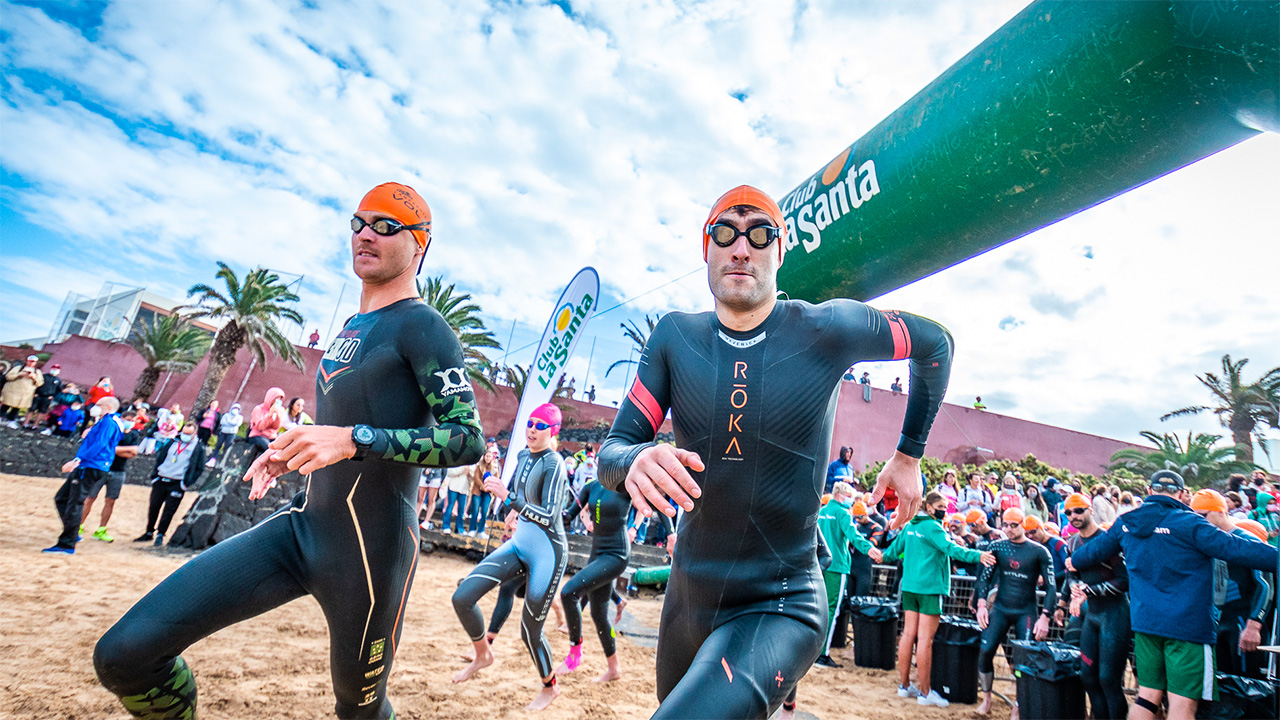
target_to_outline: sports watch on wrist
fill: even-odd
[[[351,459],[359,461],[364,459],[376,438],[375,432],[370,426],[361,424],[353,427],[352,434],[352,439],[356,447],[355,453]]]

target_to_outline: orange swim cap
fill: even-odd
[[[1261,523],[1251,519],[1236,520],[1236,527],[1244,530],[1255,536],[1260,540],[1265,543],[1269,541],[1267,531]]]
[[[1068,509],[1091,508],[1091,501],[1088,496],[1081,493],[1072,493],[1064,500],[1064,509]]]
[[[1025,517],[1022,523],[1024,530],[1029,531],[1033,531],[1042,527],[1042,523],[1039,518],[1033,515]]]
[[[1024,521],[1025,517],[1024,513],[1019,508],[1008,508],[1002,513],[1002,518],[1005,523],[1013,523],[1020,524]]]
[[[860,501],[853,503],[851,510],[852,515],[857,516],[864,516],[868,515],[866,505]]]
[[[427,204],[413,188],[399,183],[389,182],[377,186],[368,192],[361,201],[357,211],[371,211],[384,214],[406,225],[426,224],[426,230],[410,230],[420,248],[425,249],[429,240],[431,225],[431,213]]]
[[[727,192],[719,198],[713,206],[704,225],[703,234],[703,248],[704,262],[707,261],[710,240],[709,228],[720,214],[734,206],[747,206],[757,208],[767,213],[776,226],[782,230],[777,242],[780,265],[783,259],[783,246],[786,240],[787,228],[784,216],[776,202],[768,195],[752,186],[742,185]]]
[[[821,505],[826,506],[832,498],[832,493],[824,493],[821,498]]]
[[[966,514],[964,518],[966,522],[972,524],[977,523],[985,519],[985,515],[980,511],[976,509],[970,509]]]
[[[1051,535],[1055,536],[1060,537],[1060,532],[1059,528],[1056,523],[1050,522],[1046,522],[1044,526],[1047,532]]]
[[[1211,489],[1202,489],[1193,495],[1191,503],[1191,508],[1196,511],[1205,512],[1228,512],[1228,507],[1225,498],[1217,492]]]

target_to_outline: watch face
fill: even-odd
[[[367,426],[357,426],[354,430],[354,437],[355,441],[361,444],[371,444],[374,440],[374,432]]]

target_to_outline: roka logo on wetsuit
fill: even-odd
[[[443,383],[442,396],[448,396],[464,392],[470,392],[474,390],[466,377],[464,368],[450,368],[443,371],[439,371],[434,373]]]

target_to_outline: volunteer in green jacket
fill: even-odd
[[[841,480],[833,485],[832,500],[820,509],[817,522],[820,533],[832,555],[832,562],[822,573],[827,595],[829,624],[823,653],[814,664],[826,667],[839,667],[829,656],[837,613],[845,594],[847,576],[851,569],[850,544],[855,552],[870,556],[873,561],[880,562],[883,553],[874,547],[858,530],[850,511],[854,500],[854,488]]]
[[[898,665],[900,677],[899,697],[916,697],[919,705],[945,707],[950,704],[930,687],[933,638],[939,625],[943,597],[950,594],[950,558],[963,563],[981,562],[989,567],[997,561],[992,553],[962,547],[950,540],[942,524],[947,512],[947,498],[932,490],[925,498],[921,512],[913,518],[884,553],[884,560],[903,559],[901,590],[904,626],[899,645]],[[909,683],[913,644],[917,647],[916,659],[918,688]]]

